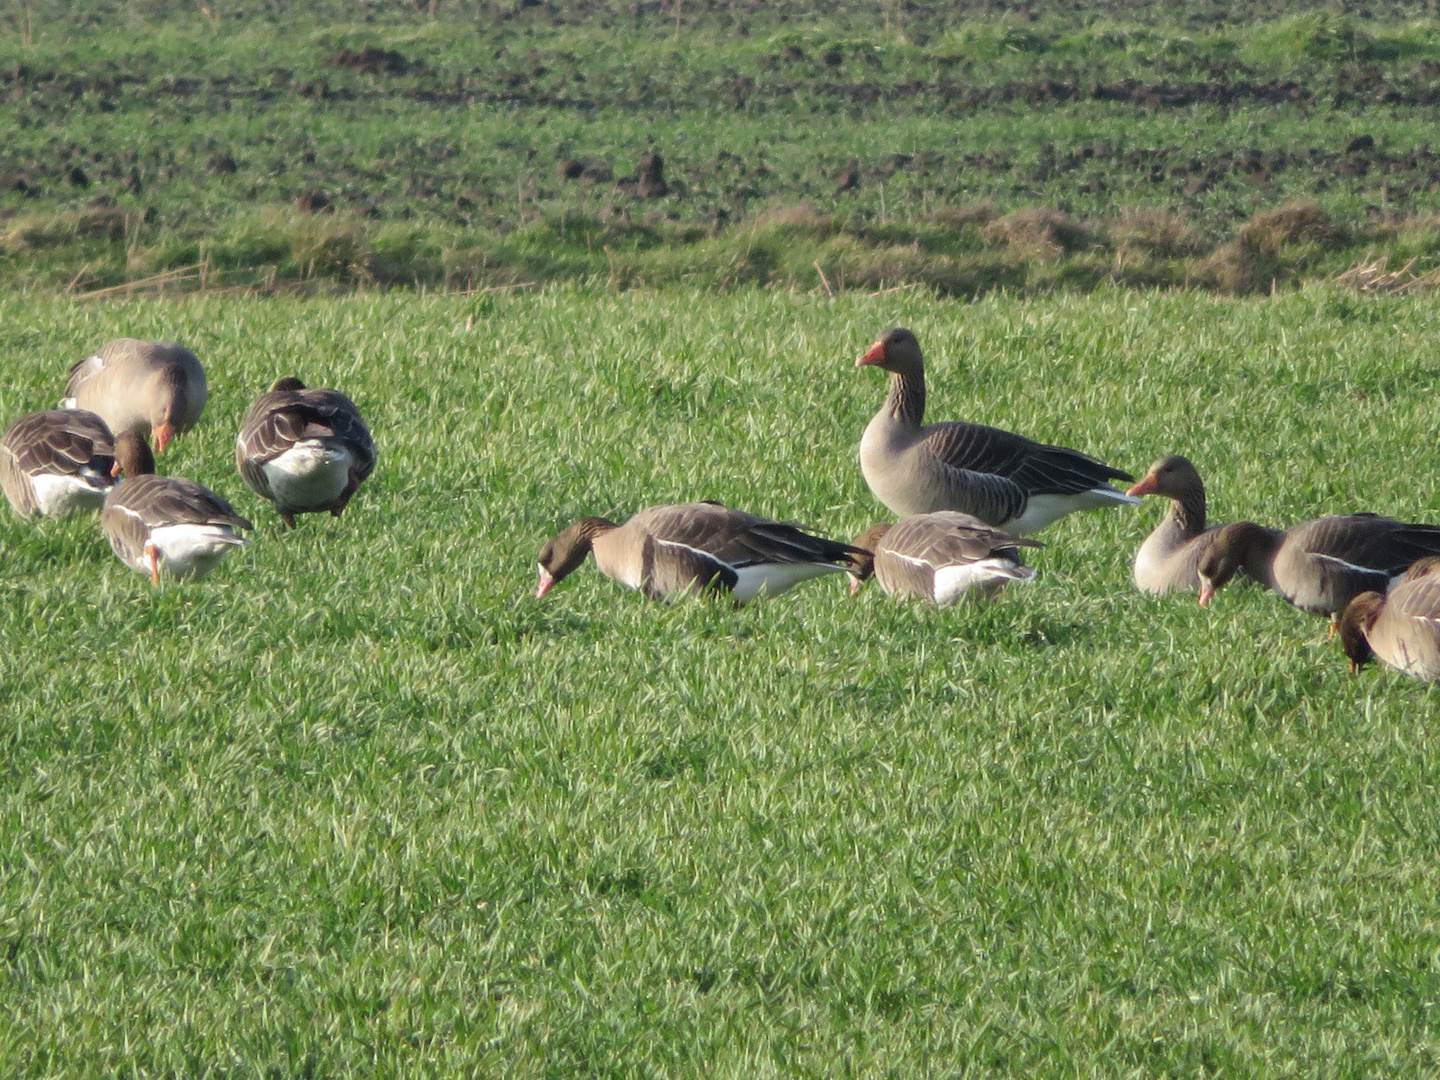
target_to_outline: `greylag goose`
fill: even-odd
[[[111,472],[114,462],[113,435],[99,415],[83,410],[51,410],[26,414],[15,421],[0,438],[0,486],[13,509],[25,518],[36,514],[56,518],[77,511],[99,510],[114,481]]]
[[[596,516],[574,522],[544,546],[539,559],[538,599],[580,566],[592,551],[600,571],[613,579],[654,599],[673,599],[689,593],[708,591],[729,593],[738,607],[762,593],[775,596],[810,578],[833,572],[855,573],[859,548],[808,534],[793,525],[763,518],[710,501],[655,506],[638,512],[621,525]]]
[[[162,571],[176,578],[199,578],[210,572],[231,549],[246,543],[235,530],[254,528],[248,520],[235,514],[228,502],[202,485],[187,479],[154,475],[154,459],[144,436],[132,431],[116,436],[116,469],[125,476],[106,496],[100,525],[118,559],[139,573],[148,574],[157,586]]]
[[[1016,547],[1044,547],[1039,541],[1011,536],[967,514],[951,511],[940,511],[906,518],[896,524],[875,524],[854,541],[856,547],[873,554],[857,557],[859,572],[852,580],[852,592],[857,592],[872,572],[887,595],[924,600],[940,606],[949,606],[973,596],[989,598],[1010,581],[1033,581],[1035,570],[1019,562]]]
[[[295,514],[327,511],[338,518],[362,482],[371,474],[377,460],[372,437],[353,401],[334,389],[308,389],[298,378],[281,378],[253,404],[243,422],[236,444],[236,464],[246,483],[261,497],[271,502],[288,527],[295,528]]]
[[[879,501],[901,517],[946,510],[962,511],[1016,536],[1037,532],[1070,512],[1140,502],[1110,485],[1110,479],[1133,480],[1132,476],[1075,450],[1040,444],[1017,434],[977,424],[952,422],[923,425],[925,390],[923,357],[915,335],[898,327],[885,332],[857,362],[857,366],[880,366],[890,373],[889,397],[864,431],[860,446],[860,463],[865,480]]]
[[[1352,672],[1357,674],[1373,656],[1403,673],[1428,682],[1440,681],[1440,559],[1428,557],[1413,564],[1386,595],[1376,591],[1367,591],[1354,598],[1345,609],[1338,623],[1338,632]]]
[[[116,435],[133,430],[153,439],[162,454],[173,437],[191,429],[198,422],[207,398],[206,376],[200,362],[189,349],[171,342],[154,342],[123,338],[110,342],[71,368],[68,386],[60,407],[86,409],[100,415]]]
[[[1156,460],[1141,480],[1127,491],[1129,496],[1160,495],[1172,500],[1171,509],[1138,549],[1133,565],[1133,578],[1139,590],[1158,596],[1173,591],[1198,591],[1202,587],[1198,568],[1222,530],[1222,526],[1205,527],[1207,507],[1204,484],[1193,464],[1183,456],[1172,455]],[[1268,561],[1261,550],[1247,551],[1252,557],[1242,567],[1250,577],[1268,586]]]
[[[1225,586],[1240,566],[1268,567],[1269,584],[1273,590],[1297,608],[1335,618],[1357,596],[1366,591],[1387,591],[1391,583],[1422,557],[1440,554],[1440,526],[1406,523],[1371,513],[1321,517],[1280,533],[1247,522],[1223,527],[1197,569],[1201,579],[1200,604],[1207,605],[1217,589]]]

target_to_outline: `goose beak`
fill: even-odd
[[[886,358],[884,342],[878,341],[873,344],[871,348],[856,361],[856,366],[866,366],[883,364]]]
[[[551,574],[542,567],[539,569],[539,580],[535,595],[537,599],[543,598],[550,590],[554,586],[555,580]]]
[[[1214,583],[1207,579],[1202,579],[1199,595],[1199,604],[1203,607],[1207,607],[1213,599],[1216,591]]]
[[[864,585],[864,580],[857,576],[852,575],[850,579],[849,588],[850,595],[854,597],[861,591]]]
[[[1351,675],[1359,675],[1362,669],[1360,664],[1352,660],[1348,664],[1348,668]]]
[[[110,473],[110,477],[120,477],[122,470],[122,466],[118,459],[113,464]]]
[[[168,423],[164,423],[155,428],[154,435],[156,450],[159,453],[164,453],[168,444],[173,438],[175,434],[173,426]]]
[[[1136,497],[1158,493],[1157,483],[1153,475],[1148,475],[1126,491],[1127,496]]]

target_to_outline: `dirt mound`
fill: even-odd
[[[332,205],[331,201],[326,193],[320,189],[303,193],[295,199],[295,205],[298,210],[309,213],[317,213],[331,209]]]
[[[634,176],[624,178],[617,182],[622,186],[632,190],[635,196],[642,198],[658,198],[666,196],[670,190],[664,176],[664,160],[658,152],[651,152],[641,159]]]
[[[236,173],[238,169],[238,164],[232,155],[226,151],[210,157],[206,163],[206,170],[214,175],[227,175]]]
[[[343,48],[329,57],[328,63],[332,66],[351,69],[367,73],[385,73],[393,75],[401,75],[407,73],[414,65],[402,54],[394,50],[383,49],[368,45],[357,51]]]
[[[1348,234],[1321,207],[1313,203],[1291,203],[1253,216],[1242,228],[1237,236],[1238,243],[1274,253],[1284,246],[1302,244],[1313,244],[1324,250],[1333,250],[1344,247],[1348,242]]]

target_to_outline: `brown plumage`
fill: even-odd
[[[1401,672],[1426,682],[1440,681],[1440,558],[1428,557],[1414,563],[1387,594],[1369,590],[1354,598],[1345,609],[1338,623],[1338,632],[1352,672],[1358,673],[1373,656]]]
[[[281,378],[252,405],[243,422],[236,444],[236,466],[251,489],[272,504],[289,527],[295,528],[295,514],[326,512],[339,518],[360,485],[375,468],[376,450],[370,432],[353,401],[334,389],[307,389],[299,379]]]
[[[944,607],[974,597],[990,598],[1009,581],[1032,581],[1036,572],[1019,561],[1017,547],[1044,547],[1039,541],[1011,536],[965,513],[940,511],[913,516],[893,525],[877,523],[856,539],[855,546],[873,553],[858,557],[859,572],[851,589],[855,591],[872,572],[887,595],[924,600]]]
[[[162,454],[172,438],[191,429],[198,422],[206,401],[207,385],[203,367],[192,351],[173,342],[153,342],[126,338],[109,342],[91,356],[73,365],[62,407],[85,409],[100,415],[115,435],[132,430],[152,439]]]
[[[1440,527],[1403,522],[1369,513],[1321,517],[1280,533],[1245,522],[1223,528],[1198,569],[1202,582],[1200,602],[1205,605],[1218,589],[1225,585],[1241,565],[1267,566],[1271,588],[1294,606],[1313,613],[1336,616],[1360,593],[1387,590],[1391,582],[1422,557],[1440,554]]]
[[[1075,450],[1041,444],[1011,432],[971,423],[940,423],[924,425],[925,387],[923,356],[914,334],[898,327],[883,334],[856,364],[880,366],[890,373],[890,390],[885,404],[867,426],[860,444],[860,465],[870,491],[895,514],[903,517],[943,510],[964,512],[1016,536],[1034,532],[1077,510],[1140,502],[1109,485],[1112,479],[1134,480],[1132,476]]]
[[[114,459],[113,436],[101,417],[89,411],[65,409],[29,413],[16,420],[0,438],[0,486],[13,509],[22,516],[62,516],[79,510],[98,510],[115,481],[111,475]]]
[[[1206,497],[1204,485],[1194,465],[1182,456],[1172,455],[1157,460],[1138,483],[1126,491],[1129,496],[1160,495],[1171,500],[1171,509],[1138,549],[1133,565],[1133,578],[1139,590],[1158,596],[1173,591],[1198,591],[1202,587],[1198,568],[1221,533],[1223,526],[1206,526]],[[1268,561],[1259,550],[1245,547],[1250,559],[1241,566],[1250,577],[1268,586]]]
[[[585,518],[569,526],[543,547],[539,560],[540,580],[536,595],[542,597],[558,582],[578,568],[592,551],[602,573],[655,599],[674,599],[687,594],[710,591],[728,593],[740,606],[762,592],[774,596],[809,578],[832,572],[856,573],[855,558],[863,553],[853,546],[808,534],[794,525],[766,519],[709,501],[656,506],[640,511],[621,525],[600,517]]]
[[[236,514],[227,501],[207,488],[189,479],[154,475],[154,459],[143,436],[129,431],[116,437],[116,466],[125,476],[107,495],[101,517],[101,526],[117,557],[134,571],[149,575],[156,586],[162,570],[176,578],[199,578],[210,572],[231,548],[245,545],[235,530],[254,528],[248,520]]]

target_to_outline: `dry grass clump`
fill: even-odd
[[[1119,254],[1137,253],[1155,259],[1177,259],[1193,257],[1202,253],[1206,246],[1204,238],[1181,216],[1171,211],[1155,208],[1125,208],[1107,230],[1109,239]]]
[[[958,230],[970,226],[982,228],[989,225],[999,217],[999,212],[992,201],[986,200],[957,207],[944,207],[934,210],[929,216],[929,221],[938,225],[951,227]]]
[[[1361,292],[1393,294],[1401,294],[1419,292],[1432,292],[1440,288],[1440,268],[1424,274],[1415,274],[1412,269],[1419,257],[1413,257],[1396,270],[1390,270],[1388,266],[1389,256],[1382,256],[1373,260],[1367,257],[1335,277],[1335,284]]]
[[[1314,203],[1293,203],[1254,215],[1239,231],[1234,239],[1217,250],[1200,268],[1200,276],[1214,287],[1240,295],[1272,290],[1279,282],[1307,269],[1325,254],[1341,249],[1349,243],[1349,234],[1327,213]]]
[[[1033,257],[1046,258],[1058,258],[1085,249],[1092,242],[1089,233],[1082,225],[1063,213],[1048,209],[1032,209],[1019,211],[993,221],[983,229],[986,242],[994,246],[1006,246]]]

